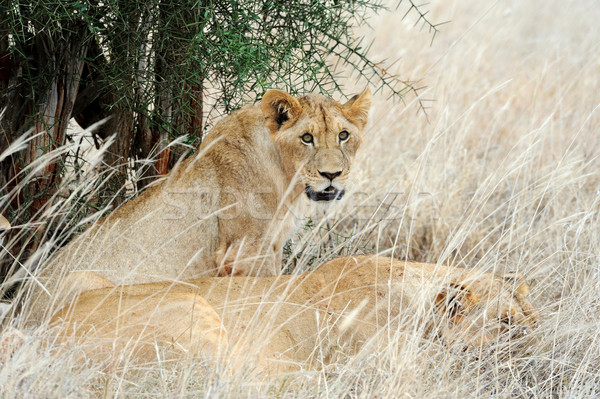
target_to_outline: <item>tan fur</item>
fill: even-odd
[[[63,340],[76,338],[81,342],[109,341],[116,337],[121,341],[134,342],[138,340],[138,330],[128,328],[130,324],[138,325],[145,320],[158,320],[154,315],[180,311],[176,309],[162,310],[186,293],[191,304],[209,307],[199,315],[201,323],[182,306],[178,317],[186,319],[192,332],[179,340],[178,335],[184,325],[178,324],[172,328],[168,320],[150,326],[146,334],[171,337],[170,345],[182,348],[184,352],[196,356],[206,357],[208,352],[198,353],[197,348],[219,348],[221,354],[225,347],[224,335],[208,336],[213,331],[226,330],[229,338],[230,357],[240,361],[253,356],[259,359],[257,365],[275,372],[300,367],[310,367],[316,353],[324,353],[327,360],[333,345],[356,351],[375,336],[394,337],[394,331],[438,333],[444,342],[462,347],[486,347],[502,337],[523,335],[536,324],[537,313],[521,290],[527,286],[525,282],[510,282],[496,275],[475,270],[400,261],[384,257],[359,256],[334,259],[324,264],[315,271],[298,276],[211,278],[196,279],[177,284],[163,282],[101,289],[82,293],[72,305],[61,310],[53,318],[53,323],[64,328]],[[144,358],[152,357],[157,349],[147,346],[135,352]],[[211,317],[212,324],[204,322],[213,309],[221,320]],[[134,307],[136,316],[129,319],[121,315],[130,313]]]
[[[306,186],[320,192],[330,185],[341,191],[346,185],[351,164],[361,142],[371,100],[370,89],[366,90],[343,105],[329,98],[313,94],[298,99],[278,90],[267,91],[261,103],[242,108],[218,122],[205,138],[196,156],[181,162],[167,177],[84,232],[62,249],[43,267],[39,280],[46,290],[32,283],[33,297],[28,302],[28,319],[40,323],[43,315],[59,308],[66,296],[56,291],[60,281],[72,270],[92,271],[118,284],[128,284],[219,275],[243,275],[270,276],[280,274],[282,247],[303,215],[302,206],[310,201],[305,193]],[[314,137],[314,145],[303,144],[300,136],[310,132]],[[347,141],[341,142],[337,136],[344,130],[351,134]],[[332,182],[320,172],[339,173]]]
[[[10,223],[4,216],[0,214],[0,231],[5,230],[7,230],[11,228],[11,224]]]
[[[158,293],[152,292],[128,293],[124,296],[117,290],[114,295],[107,297],[98,290],[86,292],[86,296],[94,307],[88,310],[94,314],[94,323],[88,323],[86,319],[60,332],[66,337],[76,332],[76,336],[92,344],[87,346],[86,351],[110,360],[110,355],[117,351],[121,352],[130,349],[129,355],[134,356],[136,360],[150,360],[156,357],[156,347],[167,347],[171,352],[205,357],[217,356],[221,348],[226,349],[227,337],[220,318],[213,308],[201,297],[193,293],[183,292]]]

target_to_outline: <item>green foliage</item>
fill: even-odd
[[[45,35],[56,41],[69,40],[67,32],[75,33],[81,46],[97,45],[100,51],[87,51],[85,58],[93,74],[81,78],[103,83],[114,95],[107,107],[121,107],[144,115],[159,128],[165,128],[176,135],[188,133],[182,121],[192,112],[188,99],[201,100],[198,88],[210,87],[211,100],[210,117],[237,109],[244,102],[257,100],[268,88],[277,87],[294,93],[315,92],[330,94],[342,91],[333,66],[339,62],[348,63],[361,75],[375,85],[388,88],[393,94],[402,95],[409,87],[367,58],[368,47],[353,35],[352,27],[365,22],[368,11],[384,9],[378,1],[324,1],[318,0],[284,1],[246,0],[234,1],[184,0],[180,1],[146,0],[65,1],[61,0],[5,0],[0,13],[2,34],[10,37],[9,52],[26,63],[31,59],[32,46],[38,36]],[[50,76],[60,72],[48,66],[42,75],[37,64],[25,69],[27,82],[32,89],[42,91]],[[172,112],[168,112],[157,102],[156,97],[161,97],[162,104],[176,104]]]

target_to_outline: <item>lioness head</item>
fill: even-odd
[[[298,99],[282,91],[270,90],[263,97],[261,105],[272,140],[278,145],[282,158],[287,176],[291,179],[297,176],[298,184],[302,184],[308,198],[314,201],[329,201],[342,198],[347,183],[349,171],[356,152],[363,138],[363,131],[366,124],[371,103],[371,91],[367,88],[360,94],[355,96],[343,105],[325,96],[312,94]]]
[[[477,277],[468,277],[462,280],[451,283],[436,296],[436,307],[443,319],[439,332],[446,342],[460,344],[470,347],[479,347],[486,346],[503,338],[525,338],[536,324],[538,316],[534,308],[527,298],[529,294],[529,287],[519,274],[513,274],[502,277],[487,273]]]

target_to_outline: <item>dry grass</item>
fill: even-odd
[[[433,21],[451,20],[429,47],[430,36],[410,29],[410,21],[398,23],[403,11],[372,18],[373,56],[400,60],[395,67],[404,77],[419,78],[430,88],[421,95],[431,100],[427,120],[413,99],[407,98],[408,105],[391,103],[382,92],[375,100],[368,140],[357,161],[355,191],[319,225],[334,224],[335,234],[313,225],[296,242],[294,264],[300,270],[338,253],[380,252],[402,258],[453,264],[500,272],[516,269],[531,279],[533,301],[542,311],[542,321],[536,333],[541,341],[528,355],[509,356],[457,353],[414,339],[402,347],[372,348],[327,367],[327,371],[300,372],[285,379],[265,379],[250,372],[222,373],[197,363],[134,367],[121,358],[108,368],[81,363],[75,349],[59,353],[38,343],[43,331],[26,331],[25,344],[0,371],[0,397],[134,396],[253,397],[541,397],[590,397],[600,395],[600,165],[600,40],[598,34],[599,9],[593,1],[453,1],[434,3],[431,14]]]

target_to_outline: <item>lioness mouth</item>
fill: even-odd
[[[316,201],[323,201],[340,200],[343,196],[345,194],[345,190],[339,190],[334,187],[330,185],[322,191],[318,192],[314,190],[310,187],[306,185],[305,191],[309,199]]]

